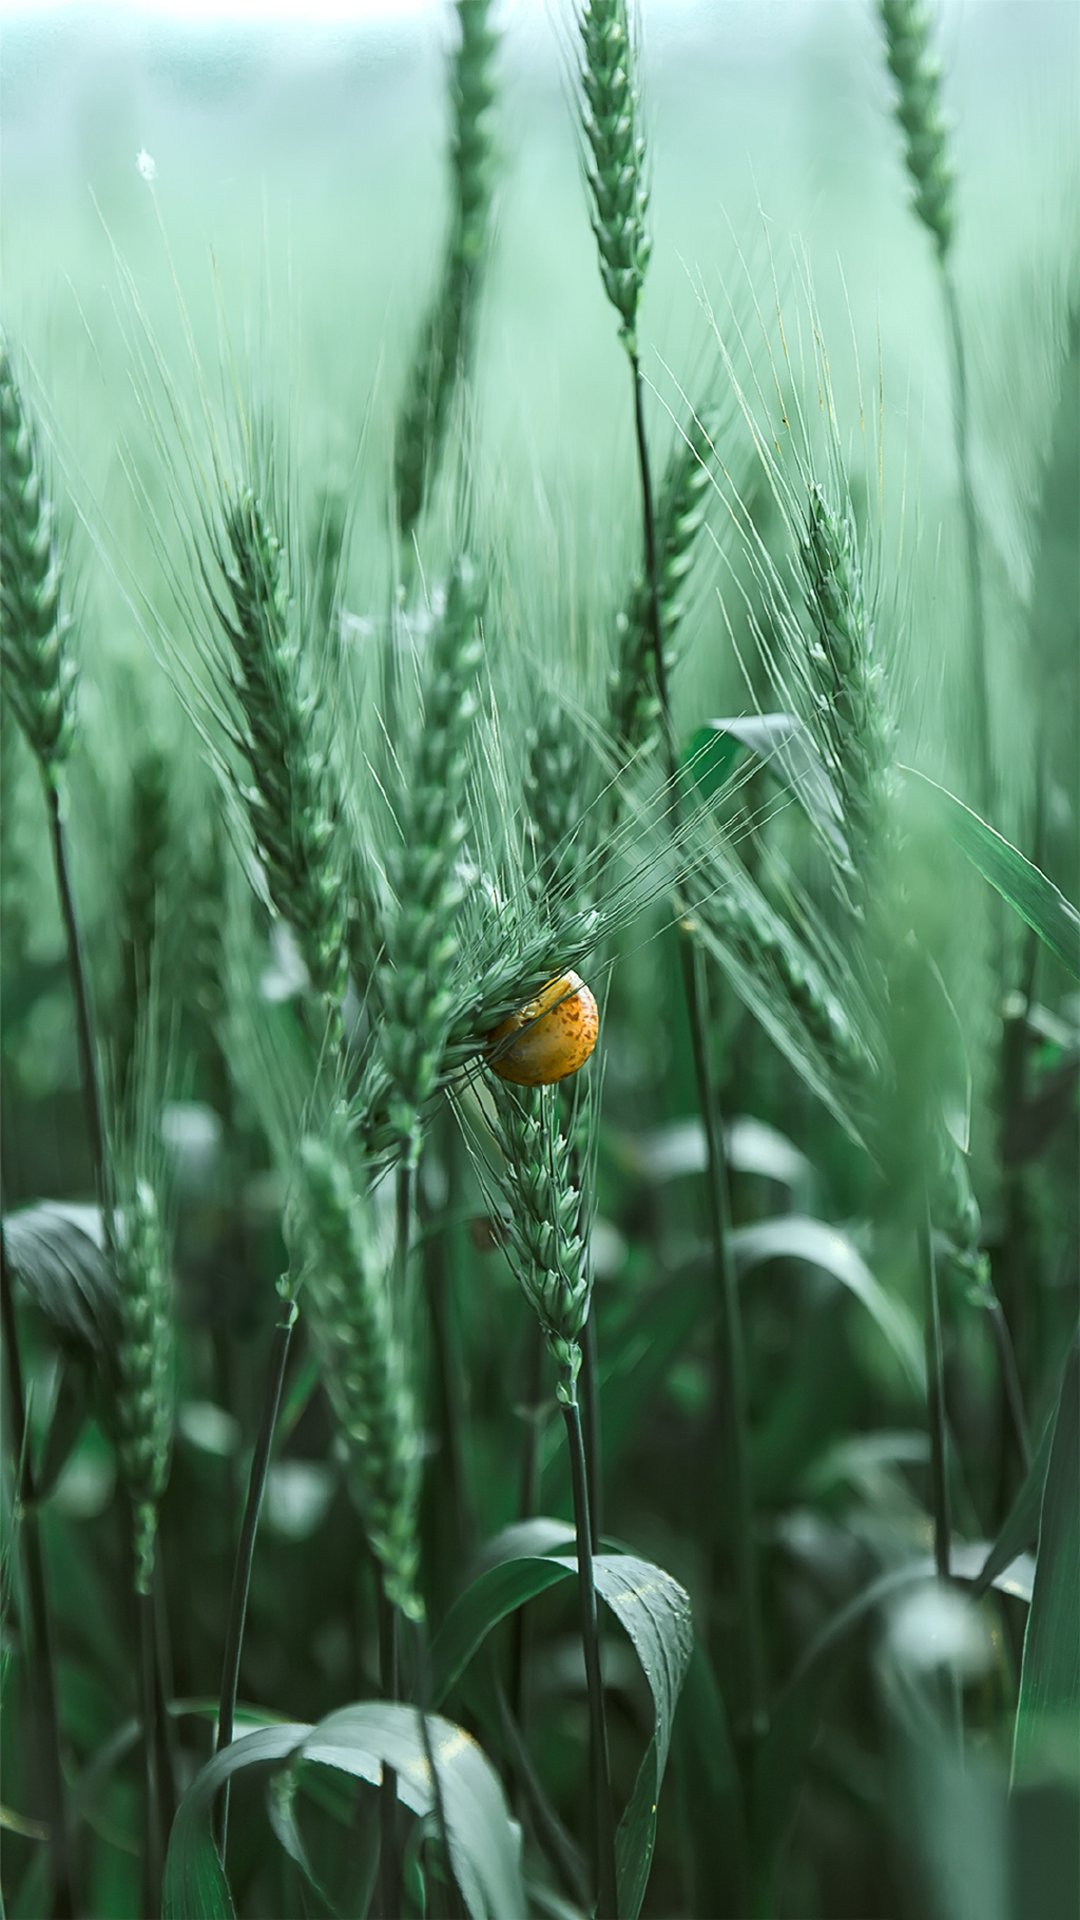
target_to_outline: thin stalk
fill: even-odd
[[[18,1341],[11,1274],[0,1224],[0,1306],[7,1365],[13,1453],[16,1465],[15,1509],[19,1517],[19,1538],[24,1552],[32,1648],[31,1673],[42,1734],[44,1782],[54,1878],[53,1920],[73,1920],[77,1907],[74,1890],[73,1850],[62,1759],[62,1740],[43,1555],[38,1518],[25,1393]]]
[[[745,1640],[747,1717],[750,1738],[758,1738],[766,1731],[767,1711],[760,1613],[760,1587],[754,1524],[753,1486],[749,1450],[746,1369],[738,1279],[732,1254],[729,1186],[720,1110],[709,1039],[709,1021],[705,957],[697,943],[685,935],[680,938],[680,955],[691,1028],[699,1102],[705,1128],[708,1170],[707,1188],[719,1304],[717,1360],[722,1399],[723,1449],[734,1506],[734,1554],[739,1606]]]
[[[258,1432],[249,1475],[248,1490],[235,1561],[224,1657],[215,1752],[220,1752],[232,1742],[243,1637],[251,1578],[255,1541],[269,1467],[291,1340],[297,1314],[296,1303],[289,1301],[275,1329]],[[221,1797],[218,1830],[219,1850],[224,1858],[227,1831],[228,1793],[227,1785]]]
[[[136,1597],[137,1624],[140,1652],[140,1695],[145,1791],[143,1881],[144,1910],[149,1917],[159,1914],[161,1909],[164,1846],[161,1812],[157,1712],[157,1655],[152,1593],[138,1593]]]
[[[444,1474],[445,1506],[451,1525],[451,1562],[454,1570],[468,1561],[475,1546],[476,1525],[469,1490],[470,1479],[466,1451],[466,1414],[463,1391],[464,1369],[455,1305],[446,1229],[436,1226],[424,1204],[421,1184],[420,1195],[424,1219],[424,1276],[436,1362],[441,1432],[440,1460]],[[443,1129],[443,1149],[449,1158],[456,1149],[455,1130]],[[451,1168],[450,1191],[455,1191]]]
[[[595,1313],[591,1304],[590,1311],[581,1335],[582,1363],[580,1377],[580,1397],[589,1504],[591,1548],[594,1555],[599,1551],[599,1541],[602,1528],[602,1464],[599,1383],[599,1361]]]
[[[617,1877],[608,1738],[600,1658],[600,1636],[588,1499],[586,1460],[579,1407],[571,1385],[570,1397],[563,1407],[569,1448],[577,1545],[582,1632],[590,1721],[590,1761],[595,1829],[595,1867],[598,1894],[596,1920],[617,1920]]]
[[[744,1636],[749,1728],[752,1739],[763,1733],[767,1718],[752,1480],[749,1454],[746,1379],[740,1300],[730,1241],[730,1192],[719,1092],[712,1068],[705,969],[701,949],[680,923],[681,970],[694,1059],[700,1108],[707,1142],[709,1208],[720,1315],[719,1370],[727,1442],[726,1451],[734,1502],[736,1571]],[[637,353],[631,353],[637,448],[642,498],[643,530],[655,654],[657,690],[665,745],[673,825],[677,825],[680,802],[677,753],[667,680],[656,545],[654,498],[644,413],[644,385]]]
[[[927,1377],[927,1406],[931,1461],[931,1487],[934,1533],[934,1557],[939,1578],[950,1578],[950,1550],[951,1522],[947,1470],[947,1450],[942,1333],[937,1268],[928,1203],[919,1230],[919,1254],[924,1284],[924,1316]]]
[[[941,284],[950,344],[954,419],[966,550],[970,611],[971,691],[974,710],[977,790],[974,802],[985,818],[992,819],[994,798],[985,609],[977,516],[971,475],[969,441],[969,400],[965,348],[955,283],[946,261],[939,255]]]
[[[417,1682],[419,1696],[418,1715],[425,1758],[431,1777],[437,1830],[447,1877],[448,1902],[451,1920],[461,1920],[463,1909],[454,1869],[449,1837],[441,1777],[437,1766],[429,1719],[431,1709],[430,1676],[426,1635],[423,1622],[416,1622],[414,1627]]]
[[[522,1457],[518,1512],[519,1521],[529,1520],[537,1512],[540,1490],[540,1439],[542,1418],[544,1366],[546,1345],[539,1319],[530,1315],[526,1387],[526,1433]],[[517,1725],[524,1726],[525,1681],[529,1636],[529,1613],[523,1606],[514,1613],[511,1630],[508,1694],[509,1711]]]
[[[54,778],[45,779],[47,804],[58,895],[65,932],[68,963],[75,1009],[77,1041],[89,1147],[97,1197],[102,1208],[103,1224],[107,1245],[112,1231],[107,1206],[103,1109],[94,1040],[90,997],[68,861],[59,790]]]
[[[396,1771],[384,1765],[382,1769],[380,1791],[380,1859],[379,1872],[380,1920],[398,1920],[402,1910],[402,1862],[400,1844]],[[400,1693],[398,1626],[397,1611],[386,1595],[382,1569],[376,1566],[378,1621],[380,1689],[383,1700],[396,1701]]]
[[[384,1765],[381,1772],[380,1797],[379,1909],[382,1920],[396,1920],[402,1909],[402,1858],[396,1770]],[[376,1565],[380,1690],[383,1700],[397,1701],[401,1694],[398,1612],[387,1596],[382,1566]],[[410,1154],[398,1164],[396,1184],[396,1240],[395,1245],[396,1289],[399,1300],[403,1298],[407,1282],[410,1249],[416,1160]]]
[[[1032,1458],[1016,1355],[1004,1310],[1000,1300],[995,1297],[989,1311],[998,1357],[1003,1393],[1011,1424],[1018,1457],[1024,1476],[1029,1471]]]
[[[169,1704],[175,1693],[167,1605],[159,1553],[155,1562],[153,1585],[155,1672],[155,1695],[158,1735],[157,1761],[162,1830],[167,1845],[178,1802],[176,1734]]]
[[[508,1752],[509,1766],[520,1789],[539,1843],[559,1876],[569,1897],[584,1911],[589,1903],[587,1872],[584,1860],[575,1842],[562,1823],[537,1774],[518,1722],[511,1712],[503,1687],[496,1677],[495,1692],[501,1727]]]

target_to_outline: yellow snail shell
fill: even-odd
[[[506,1019],[487,1036],[492,1072],[520,1086],[538,1086],[557,1082],[579,1071],[593,1050],[598,1035],[599,1017],[596,999],[574,971],[570,971],[546,984],[537,997]]]

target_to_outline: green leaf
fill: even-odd
[[[794,714],[776,713],[761,715],[739,716],[711,720],[694,732],[684,753],[684,762],[704,796],[712,798],[728,780],[742,751],[749,751],[765,765],[771,774],[797,797],[813,824],[819,828],[839,855],[846,858],[848,850],[842,828],[842,814],[838,798],[805,725]]]
[[[1075,978],[1080,978],[1080,914],[1050,880],[1007,840],[950,792],[916,770],[904,766],[902,772],[932,798],[935,813],[966,857],[1017,913],[1030,926]]]
[[[677,1702],[692,1651],[693,1639],[689,1598],[671,1577],[649,1563],[629,1556],[600,1555],[595,1562],[597,1588],[622,1623],[634,1645],[654,1699],[654,1731],[637,1776],[630,1802],[619,1825],[616,1841],[620,1917],[624,1920],[637,1920],[647,1885],[655,1841],[658,1794],[664,1774]]]
[[[593,1561],[597,1591],[619,1619],[633,1643],[654,1699],[654,1729],[616,1838],[622,1920],[636,1920],[644,1896],[655,1839],[656,1806],[667,1757],[676,1705],[693,1645],[689,1601],[683,1589],[664,1571],[631,1555],[601,1554]],[[531,1555],[513,1560],[502,1560],[479,1575],[451,1609],[431,1649],[431,1682],[434,1702],[441,1701],[495,1624],[537,1594],[578,1573],[576,1557]]]
[[[914,1318],[906,1307],[886,1293],[849,1239],[832,1227],[811,1218],[791,1215],[778,1217],[732,1230],[732,1248],[740,1274],[773,1259],[784,1258],[804,1262],[832,1275],[858,1299],[875,1320],[917,1392],[925,1395],[925,1367],[921,1340]]]
[[[235,1911],[212,1831],[212,1808],[219,1789],[239,1771],[270,1770],[289,1758],[310,1729],[305,1723],[263,1728],[244,1736],[206,1763],[182,1798],[172,1829],[165,1866],[162,1903],[162,1920],[235,1920]]]
[[[1033,1595],[1025,1638],[1012,1762],[1014,1784],[1048,1771],[1080,1784],[1080,1336],[1069,1354],[1057,1409],[1043,1495]]]
[[[363,1703],[340,1710],[313,1727],[299,1724],[263,1728],[238,1740],[203,1767],[183,1798],[173,1827],[165,1869],[163,1920],[234,1920],[233,1902],[214,1844],[211,1815],[215,1797],[225,1782],[242,1772],[269,1772],[304,1761],[333,1768],[377,1785],[384,1764],[395,1768],[399,1800],[422,1818],[434,1811],[434,1796],[416,1709],[392,1703]],[[428,1716],[428,1727],[441,1788],[454,1869],[472,1920],[524,1920],[525,1908],[520,1869],[520,1835],[509,1816],[497,1775],[471,1735],[437,1716]]]
[[[747,1894],[746,1821],[742,1787],[723,1698],[713,1668],[699,1641],[695,1642],[684,1686],[681,1692],[673,1736],[672,1764],[682,1809],[690,1875],[690,1911],[701,1914],[740,1916],[749,1911]]]
[[[19,1210],[3,1218],[3,1240],[10,1269],[50,1325],[61,1344],[100,1356],[111,1351],[111,1326],[115,1308],[115,1282],[102,1248],[101,1215],[96,1207],[49,1202]]]
[[[428,1715],[428,1730],[441,1790],[454,1874],[473,1920],[526,1920],[520,1859],[520,1832],[509,1817],[498,1776],[476,1741],[466,1731],[437,1716]],[[396,1771],[399,1799],[421,1817],[433,1812],[435,1801],[416,1709],[392,1703],[356,1704],[326,1717],[305,1739],[297,1758],[334,1767],[377,1785],[384,1762]]]
[[[433,1642],[430,1651],[430,1681],[432,1702],[438,1708],[492,1628],[525,1602],[567,1578],[567,1563],[557,1558],[533,1554],[499,1562],[478,1576],[454,1603]]]
[[[1024,1551],[1035,1546],[1038,1540],[1040,1516],[1054,1430],[1054,1419],[1049,1419],[1035,1456],[975,1584],[976,1597],[986,1591],[1000,1573]]]

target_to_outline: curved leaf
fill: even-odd
[[[109,1331],[115,1308],[115,1282],[102,1248],[101,1215],[96,1207],[47,1201],[4,1216],[3,1224],[4,1247],[11,1271],[46,1319],[62,1343],[100,1355],[110,1348]]]
[[[886,1293],[849,1239],[832,1227],[811,1218],[791,1215],[778,1217],[732,1230],[732,1248],[740,1273],[779,1257],[801,1261],[832,1275],[856,1297],[873,1317],[918,1393],[925,1394],[925,1367],[920,1336],[914,1319],[906,1307]]]
[[[234,1920],[234,1907],[212,1834],[212,1811],[217,1792],[239,1772],[266,1772],[304,1761],[330,1767],[377,1785],[385,1763],[397,1772],[399,1800],[422,1818],[433,1811],[434,1795],[416,1709],[395,1703],[363,1703],[337,1711],[314,1727],[303,1724],[267,1727],[242,1737],[204,1766],[183,1798],[174,1823],[165,1868],[162,1920]],[[471,1735],[437,1716],[428,1716],[428,1728],[441,1787],[454,1871],[473,1920],[524,1920],[525,1908],[520,1869],[520,1835],[508,1814],[497,1775]]]
[[[212,1809],[218,1791],[239,1771],[268,1770],[289,1759],[310,1729],[305,1723],[296,1723],[254,1730],[212,1758],[201,1770],[184,1795],[173,1823],[165,1866],[162,1901],[162,1920],[235,1920],[235,1910],[212,1832]]]
[[[428,1715],[428,1732],[441,1790],[454,1874],[473,1920],[525,1920],[525,1900],[521,1876],[520,1831],[510,1820],[498,1776],[476,1741],[466,1731],[437,1716]],[[434,1793],[416,1710],[393,1702],[351,1705],[325,1718],[305,1739],[296,1758],[336,1768],[377,1785],[384,1762],[395,1770],[399,1799],[421,1817],[434,1811]]]
[[[655,1838],[656,1806],[668,1754],[675,1709],[693,1645],[689,1600],[683,1589],[664,1571],[631,1555],[601,1554],[593,1561],[597,1591],[619,1619],[633,1643],[653,1697],[654,1729],[617,1836],[621,1916],[635,1920],[644,1896]],[[431,1649],[431,1680],[433,1700],[440,1702],[495,1624],[527,1600],[565,1579],[577,1576],[577,1557],[530,1555],[502,1561],[482,1572],[451,1609]]]
[[[902,767],[903,774],[918,783],[918,790],[932,798],[935,813],[965,856],[1076,978],[1080,978],[1080,914],[1055,885],[1005,838],[953,794],[913,768]]]

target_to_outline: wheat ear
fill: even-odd
[[[964,524],[970,605],[970,669],[975,751],[975,803],[984,813],[992,812],[995,796],[985,609],[978,519],[970,460],[970,411],[965,340],[951,258],[955,216],[955,177],[949,154],[946,124],[941,104],[941,65],[932,45],[930,12],[924,0],[879,0],[888,65],[897,85],[895,112],[905,136],[905,161],[914,185],[913,208],[934,241],[950,346],[955,434]]]
[[[352,1477],[370,1545],[382,1568],[387,1596],[409,1618],[420,1619],[424,1611],[416,1586],[419,1565],[418,1506],[421,1472],[421,1445],[402,1349],[393,1327],[387,1267],[378,1250],[361,1185],[342,1156],[324,1141],[308,1136],[300,1146],[299,1171],[302,1201],[291,1232],[305,1280],[302,1297],[328,1399],[347,1448]]]
[[[167,1485],[173,1421],[173,1339],[168,1249],[155,1188],[146,1177],[133,1177],[120,1192],[114,1214],[114,1252],[118,1297],[117,1386],[111,1413],[116,1438],[119,1474],[132,1506],[136,1588],[148,1594],[153,1569],[158,1507]]]
[[[407,542],[422,512],[439,466],[456,382],[472,361],[478,291],[488,249],[492,190],[492,151],[491,110],[495,96],[494,58],[499,38],[490,25],[491,0],[456,0],[460,38],[451,65],[450,92],[453,117],[450,168],[453,200],[450,229],[439,286],[423,327],[395,432],[394,487],[398,527]]]
[[[346,905],[340,842],[341,807],[337,798],[320,699],[304,677],[301,646],[292,624],[295,613],[281,541],[268,506],[249,486],[227,501],[217,556],[227,587],[230,606],[215,603],[229,646],[229,678],[241,720],[234,738],[248,765],[252,784],[239,787],[275,907],[295,930],[313,985],[333,1004],[343,997],[347,974],[345,951]]]
[[[888,65],[897,85],[896,116],[905,136],[905,161],[914,186],[913,206],[918,217],[933,237],[939,255],[944,261],[951,243],[954,225],[954,174],[949,158],[946,128],[941,106],[941,67],[931,45],[931,17],[924,0],[880,0],[879,9],[884,31]]]
[[[620,336],[630,353],[635,353],[638,310],[652,243],[646,226],[649,192],[645,171],[645,145],[640,127],[641,107],[636,72],[636,54],[625,0],[589,0],[579,15],[581,123],[587,148],[586,173],[603,285],[620,319]]]
[[[660,484],[656,506],[656,582],[659,599],[659,626],[665,651],[663,676],[658,673],[651,583],[644,574],[637,575],[626,606],[617,619],[617,663],[612,674],[609,699],[609,731],[620,761],[661,744],[662,718],[658,687],[661,677],[666,682],[675,666],[674,640],[685,612],[684,586],[693,562],[697,538],[705,522],[705,499],[709,485],[715,421],[694,416],[678,436]]]
[[[0,642],[5,689],[24,732],[47,777],[67,755],[73,738],[76,670],[69,643],[70,621],[61,600],[61,556],[56,533],[56,519],[34,423],[24,403],[6,345],[0,342]]]
[[[804,672],[809,694],[806,718],[840,804],[850,858],[849,885],[861,914],[876,899],[886,840],[890,832],[895,732],[887,709],[885,672],[874,654],[874,621],[866,599],[857,537],[849,503],[834,508],[820,483],[809,483],[806,532],[800,550],[807,605],[814,633]]]
[[[466,830],[461,811],[472,723],[478,709],[478,674],[484,651],[479,629],[480,588],[472,563],[462,557],[455,566],[433,638],[424,684],[424,717],[399,805],[400,844],[386,864],[396,904],[387,933],[388,962],[380,972],[383,1001],[382,1060],[391,1083],[390,1122],[413,1163],[419,1152],[422,1107],[438,1085],[446,1039],[456,1010],[452,971],[460,947],[456,916],[464,895],[457,865]]]

